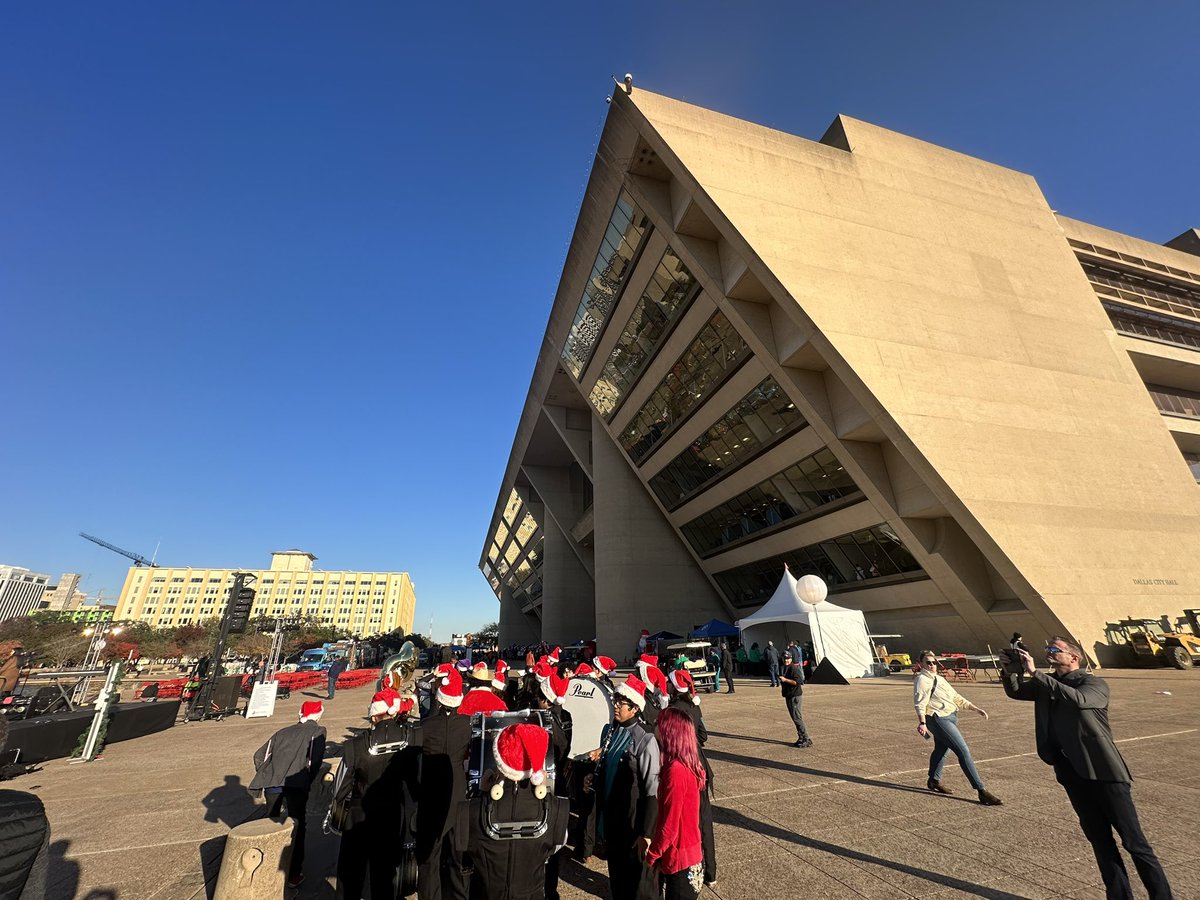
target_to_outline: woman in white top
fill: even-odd
[[[920,654],[921,669],[914,680],[914,702],[918,720],[918,733],[924,738],[934,737],[934,744],[929,763],[927,788],[934,792],[948,794],[953,793],[941,784],[941,777],[947,752],[952,750],[973,788],[977,790],[980,803],[984,805],[1002,805],[1002,801],[987,790],[975,766],[968,747],[957,726],[957,713],[960,709],[977,712],[986,720],[988,716],[985,710],[975,706],[959,694],[946,679],[937,674],[937,656],[929,650]]]

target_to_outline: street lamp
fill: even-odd
[[[825,581],[817,575],[807,574],[795,581],[794,590],[797,599],[811,607],[811,629],[813,633],[814,658],[813,663],[814,667],[819,661],[818,657],[824,658],[823,640],[820,633],[817,610],[819,604],[825,600],[828,594],[828,587]]]
[[[98,668],[101,654],[108,642],[104,639],[108,635],[119,635],[123,630],[123,625],[108,621],[102,621],[94,625],[90,625],[83,630],[82,634],[91,638],[83,663],[83,670]],[[73,701],[76,706],[80,705],[86,699],[86,695],[90,685],[90,677],[85,677],[78,684],[73,695]]]

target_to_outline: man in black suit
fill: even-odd
[[[1141,828],[1131,796],[1129,769],[1114,744],[1108,718],[1109,692],[1107,682],[1079,668],[1085,653],[1069,639],[1056,636],[1049,641],[1045,651],[1052,675],[1038,672],[1032,656],[1022,649],[1006,650],[1005,693],[1011,698],[1035,702],[1036,746],[1041,759],[1054,767],[1057,780],[1064,787],[1097,860],[1108,900],[1129,900],[1133,899],[1129,878],[1112,834],[1115,829],[1132,860],[1151,900],[1172,900],[1172,891],[1160,863]]]

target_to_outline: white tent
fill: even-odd
[[[846,678],[872,676],[873,656],[872,647],[862,611],[840,607],[825,600],[814,607],[799,600],[795,592],[796,578],[785,568],[783,578],[771,598],[753,614],[736,622],[736,626],[744,633],[749,629],[771,623],[799,623],[809,627],[816,657],[814,664],[827,657],[837,670]]]

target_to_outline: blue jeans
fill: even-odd
[[[334,699],[335,694],[337,675],[332,675],[328,677],[328,684],[327,699]]]
[[[964,773],[975,790],[983,790],[985,786],[976,768],[965,740],[958,729],[956,713],[948,716],[928,715],[926,721],[927,726],[934,736],[934,746],[929,763],[929,779],[941,780],[946,755],[949,750],[955,754]]]
[[[777,687],[780,685],[779,676],[780,670],[778,665],[770,665],[768,671],[771,687]]]

